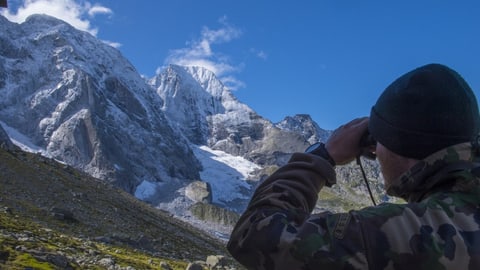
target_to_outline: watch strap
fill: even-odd
[[[318,144],[320,145],[310,152],[309,153],[319,156],[323,158],[329,162],[332,166],[335,166],[336,164],[335,162],[328,152],[324,143],[320,143]]]

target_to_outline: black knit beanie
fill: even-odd
[[[374,138],[391,151],[402,156],[417,159],[422,159],[448,146],[474,140],[479,132],[480,122],[479,112],[476,97],[467,83],[457,72],[443,65],[437,64],[430,64],[418,68],[403,75],[386,88],[372,108],[370,116],[369,129]]]

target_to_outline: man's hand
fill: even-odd
[[[352,161],[361,153],[361,149],[359,145],[361,136],[367,131],[369,119],[368,117],[364,117],[355,119],[346,124],[341,126],[334,131],[331,135],[326,143],[326,148],[328,152],[337,165],[343,165],[348,163]]]

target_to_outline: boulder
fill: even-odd
[[[206,182],[200,181],[194,181],[187,186],[185,190],[185,195],[190,199],[195,202],[211,203],[212,201],[212,193],[210,184]]]
[[[207,257],[206,262],[206,263],[210,270],[211,269],[224,269],[227,265],[227,261],[225,257],[226,256],[218,255],[211,255]]]

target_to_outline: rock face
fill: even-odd
[[[186,186],[185,193],[185,194],[187,198],[188,198],[195,202],[210,203],[212,202],[212,198],[211,187],[209,183],[201,181],[195,181]]]
[[[188,146],[188,142],[171,128],[161,109],[163,101],[138,73],[132,65],[115,49],[103,43],[87,33],[79,31],[59,20],[43,15],[33,15],[21,24],[12,23],[0,16],[0,120],[29,140],[23,144],[33,145],[47,155],[87,172],[93,176],[106,180],[132,193],[143,180],[153,183],[173,183],[176,178],[187,182],[193,179],[198,179],[199,163]]]
[[[211,204],[201,203],[196,203],[190,207],[190,210],[194,216],[196,216],[198,219],[217,224],[232,226],[238,221],[239,215],[236,213],[228,210]]]

